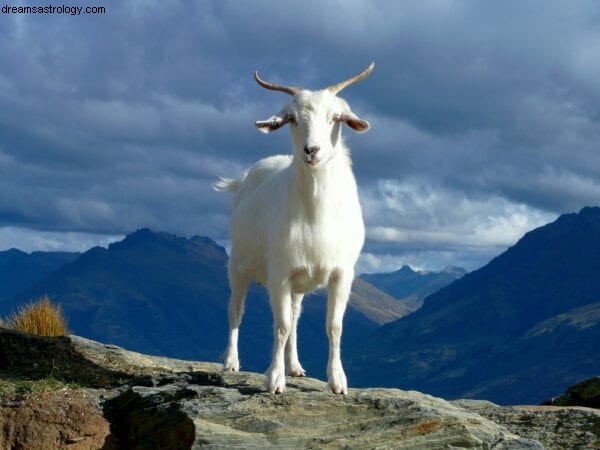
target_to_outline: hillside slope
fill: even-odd
[[[600,355],[597,351],[600,333],[600,208],[584,208],[580,213],[564,215],[552,223],[527,233],[517,244],[480,269],[471,273],[427,298],[422,308],[413,314],[386,325],[365,340],[347,351],[350,360],[349,373],[362,385],[394,386],[421,390],[447,398],[476,397],[503,403],[540,402],[561,392],[575,382],[600,373]]]
[[[13,297],[23,290],[28,288],[65,264],[72,261],[79,256],[79,253],[63,252],[36,252],[28,253],[15,249],[5,250],[0,252],[0,302],[5,301]]]
[[[463,276],[467,273],[464,269],[457,267],[450,266],[439,272],[422,272],[413,270],[407,265],[396,271],[388,273],[363,274],[359,277],[405,304],[408,309],[413,311],[419,309],[422,305],[425,298],[450,284]]]

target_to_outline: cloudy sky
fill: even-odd
[[[342,92],[357,114],[371,122],[372,130],[360,136],[344,130],[353,156],[367,228],[367,241],[360,263],[360,271],[388,271],[405,264],[434,271],[451,264],[476,269],[517,241],[525,232],[588,205],[600,205],[600,4],[595,1],[322,1],[284,2],[280,1],[64,0],[54,6],[105,6],[105,14],[0,14],[0,248],[83,250],[93,245],[104,245],[142,226],[187,236],[206,235],[226,244],[229,198],[211,190],[210,184],[218,175],[235,176],[259,158],[291,149],[287,129],[268,135],[259,134],[252,125],[279,110],[288,96],[258,88],[251,75],[255,68],[268,80],[317,89],[355,74],[374,61],[377,67],[368,79]],[[49,5],[53,0],[0,0],[0,6]]]

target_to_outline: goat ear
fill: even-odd
[[[372,126],[367,121],[360,118],[353,112],[344,100],[342,103],[342,112],[339,117],[338,121],[343,122],[351,128],[358,133],[363,133],[368,130]]]
[[[269,133],[280,128],[290,121],[280,116],[273,116],[268,119],[263,121],[259,121],[255,122],[255,125],[258,130],[264,133]]]
[[[363,133],[369,130],[370,126],[369,122],[358,117],[354,116],[355,117],[344,117],[342,118],[345,123],[357,133]]]
[[[354,113],[350,109],[346,104],[345,111],[341,115],[339,120],[347,125],[355,131],[355,132],[362,133],[366,132],[370,127],[369,122],[360,118]]]

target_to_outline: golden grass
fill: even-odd
[[[47,295],[35,301],[23,306],[16,312],[9,316],[4,323],[4,326],[22,332],[40,336],[63,336],[69,333],[65,317],[59,304],[53,304]]]

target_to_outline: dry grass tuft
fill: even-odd
[[[69,333],[65,317],[59,304],[53,304],[47,295],[35,301],[23,306],[15,313],[8,317],[4,323],[4,326],[22,332],[40,336],[63,336]]]

